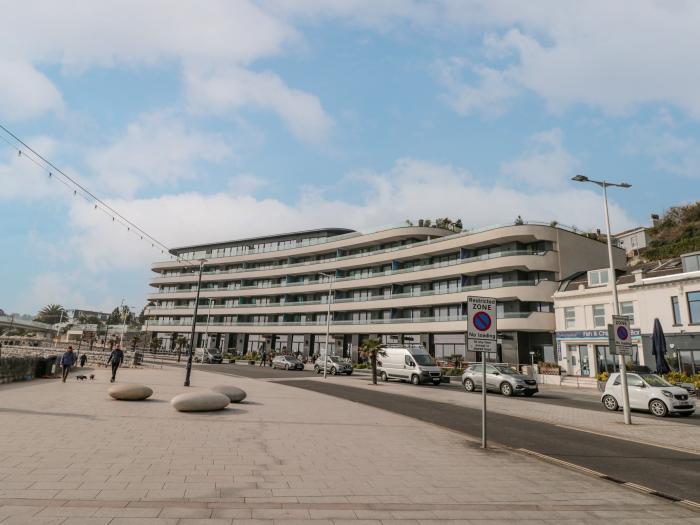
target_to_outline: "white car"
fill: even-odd
[[[672,385],[658,375],[647,373],[627,373],[630,406],[632,409],[647,410],[657,417],[663,417],[671,413],[687,416],[694,414],[696,402],[695,397],[689,395],[687,390]],[[607,410],[616,411],[622,406],[622,393],[620,373],[612,373],[605,386],[605,391],[600,399]]]

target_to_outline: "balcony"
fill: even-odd
[[[549,251],[505,251],[481,256],[436,263],[428,265],[421,265],[406,269],[390,270],[363,275],[334,278],[333,283],[335,287],[337,283],[352,283],[363,280],[411,274],[422,271],[433,270],[438,270],[442,268],[449,268],[459,265],[508,257],[527,256],[545,257],[555,252]],[[211,291],[246,291],[279,288],[287,289],[291,287],[304,286],[317,286],[330,284],[327,280],[306,280],[298,282],[283,282],[272,284],[267,283],[263,286],[259,285],[241,286],[236,287],[232,286],[213,289],[202,288],[202,294]],[[189,290],[176,290],[153,292],[149,297],[161,294],[188,293],[195,292],[197,288]],[[443,272],[447,277],[451,272]],[[192,279],[196,282],[196,274]],[[170,278],[156,278],[165,280]],[[351,287],[360,287],[356,285]]]

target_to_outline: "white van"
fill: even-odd
[[[380,377],[384,382],[390,379],[396,379],[409,381],[415,385],[431,382],[435,385],[441,384],[441,370],[421,344],[413,346],[393,346],[385,347],[382,354],[377,354],[377,369]]]

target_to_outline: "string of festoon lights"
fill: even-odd
[[[91,205],[95,211],[103,212],[113,223],[125,228],[127,232],[133,234],[137,240],[151,244],[152,248],[160,251],[162,255],[166,255],[173,259],[180,260],[180,258],[172,254],[166,245],[125,217],[115,209],[98,197],[84,185],[80,183],[30,146],[6,127],[0,123],[0,139],[6,143],[17,152],[18,157],[30,161],[46,173],[48,179],[62,183],[76,198],[81,198]]]

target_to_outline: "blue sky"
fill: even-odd
[[[601,202],[595,190],[568,181],[575,173],[633,183],[633,189],[612,195],[613,230],[648,223],[649,214],[698,199],[700,75],[688,50],[698,49],[700,7],[691,2],[524,2],[464,0],[408,1],[210,1],[205,7],[185,2],[153,2],[147,11],[138,3],[104,1],[70,9],[48,3],[27,1],[0,22],[6,44],[0,52],[0,122],[165,244],[174,246],[313,227],[339,226],[368,230],[401,224],[407,218],[451,216],[472,227],[511,222],[519,214],[527,220],[553,220],[587,229],[602,226]],[[5,251],[0,309],[33,314],[45,303],[56,302],[72,307],[110,309],[122,300],[140,309],[148,292],[149,264],[161,255],[119,228],[0,142],[0,207]]]

